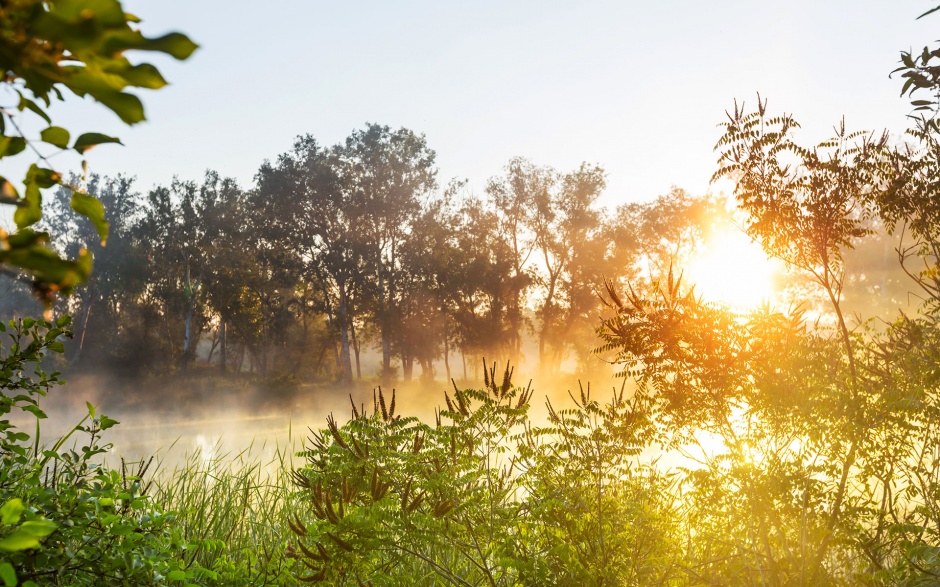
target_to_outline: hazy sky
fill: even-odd
[[[102,108],[76,100],[55,110],[54,120],[72,130],[96,130],[120,135],[126,147],[102,146],[89,153],[93,172],[135,174],[142,191],[172,178],[199,179],[208,167],[249,187],[260,163],[289,149],[297,135],[310,132],[323,144],[335,144],[368,121],[423,132],[438,155],[441,184],[453,177],[469,179],[473,189],[481,192],[487,178],[499,173],[510,157],[518,155],[567,171],[583,161],[601,164],[610,173],[605,203],[650,199],[675,185],[704,194],[716,160],[712,148],[721,131],[716,127],[736,97],[754,103],[757,90],[770,101],[771,110],[796,113],[808,140],[823,139],[843,114],[849,128],[903,130],[909,103],[899,98],[900,80],[888,78],[902,49],[922,47],[938,38],[940,15],[914,20],[937,1],[833,0],[759,2],[754,0],[577,1],[294,1],[239,2],[211,0],[126,0],[125,8],[141,17],[145,34],[182,30],[202,46],[188,62],[154,59],[172,85],[158,92],[142,92],[150,121],[128,130]],[[76,164],[67,157],[54,160],[61,170]]]

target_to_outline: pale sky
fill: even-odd
[[[143,18],[142,30],[151,35],[179,29],[202,46],[187,63],[152,58],[172,85],[157,92],[141,92],[150,120],[129,130],[101,107],[75,99],[53,111],[54,122],[76,132],[94,130],[122,137],[125,147],[104,145],[88,153],[92,172],[136,174],[140,191],[178,177],[198,180],[210,167],[250,188],[260,163],[290,149],[297,134],[311,133],[323,144],[336,144],[368,121],[422,132],[436,153],[442,186],[451,178],[466,178],[477,193],[515,155],[565,171],[584,161],[601,164],[610,174],[604,204],[650,199],[676,185],[702,195],[716,166],[713,145],[721,133],[717,126],[736,97],[755,104],[757,90],[770,101],[771,112],[792,112],[803,125],[805,140],[822,140],[844,114],[849,129],[905,129],[909,104],[899,97],[900,80],[888,78],[902,49],[920,48],[938,38],[940,15],[914,20],[937,1],[832,0],[759,2],[755,0],[575,1],[313,1],[125,0],[125,8]],[[77,167],[77,158],[59,157],[53,160],[60,171]]]

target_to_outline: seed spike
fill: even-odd
[[[349,394],[350,404],[351,402],[353,418],[355,419],[359,419],[360,415],[359,411],[358,411],[353,399],[352,394]]]
[[[445,400],[449,412],[453,412],[455,411],[454,406],[449,396],[445,391]]]
[[[313,551],[305,546],[302,541],[298,540],[298,546],[305,556],[315,561],[322,562],[329,559],[324,559],[321,554]]]
[[[387,408],[383,392],[381,386],[379,386],[378,396],[381,409],[382,417],[384,422],[388,422],[390,417],[389,416],[389,412]]]
[[[336,422],[331,412],[327,417],[327,422],[329,430],[333,438],[337,444],[346,449],[349,450],[349,446],[342,437]]]
[[[503,380],[501,388],[501,399],[506,395],[511,388],[511,380],[514,369],[510,367],[510,363],[507,359],[506,368],[504,372]]]

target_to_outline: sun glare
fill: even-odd
[[[686,273],[685,282],[694,286],[696,294],[707,301],[722,303],[735,310],[746,311],[774,298],[776,292],[775,277],[779,272],[779,263],[768,258],[760,246],[740,230],[730,229],[714,234],[691,260]]]

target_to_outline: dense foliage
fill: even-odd
[[[103,205],[111,222],[108,247],[102,247],[94,230],[69,214],[70,191],[60,189],[48,203],[44,224],[66,256],[87,248],[97,258],[95,272],[70,299],[57,302],[56,310],[76,316],[76,339],[66,347],[73,364],[144,372],[188,369],[196,361],[233,372],[286,373],[295,378],[333,377],[345,381],[376,376],[411,380],[419,366],[421,379],[468,377],[467,367],[477,373],[483,355],[539,364],[545,373],[558,373],[564,360],[590,365],[596,319],[602,306],[596,292],[605,278],[620,282],[636,277],[644,266],[667,264],[671,256],[685,254],[723,222],[723,206],[716,199],[695,198],[677,189],[654,201],[605,210],[596,203],[604,185],[604,171],[588,164],[564,174],[515,158],[479,197],[456,185],[435,192],[434,156],[421,135],[371,124],[340,145],[325,149],[309,136],[299,140],[294,150],[259,168],[255,187],[248,191],[210,171],[201,183],[179,180],[138,195],[130,177],[90,178],[86,187]],[[10,283],[0,313],[29,314],[29,299]],[[378,350],[378,369],[365,364],[360,355]],[[462,369],[451,364],[454,357],[462,358]]]
[[[277,523],[290,503],[287,479],[267,478],[258,462],[245,453],[226,468],[221,463],[192,461],[162,478],[150,470],[153,460],[110,467],[101,462],[113,447],[101,438],[117,422],[88,405],[88,415],[61,439],[40,439],[44,414],[38,401],[62,382],[57,372],[48,372],[42,367],[63,350],[61,338],[68,335],[69,318],[63,317],[55,323],[25,319],[0,324],[0,504],[0,581],[7,587],[38,585],[174,585],[295,584],[290,575],[292,561],[284,556],[287,527]],[[280,460],[275,466],[284,471],[286,464]]]
[[[125,54],[129,51],[150,51],[164,53],[178,59],[187,59],[197,46],[182,33],[171,33],[155,38],[144,36],[136,26],[140,19],[124,11],[118,0],[103,0],[92,3],[76,0],[16,0],[0,5],[0,84],[5,97],[18,100],[14,106],[0,106],[0,159],[19,155],[29,147],[36,160],[27,170],[20,194],[9,178],[0,177],[0,203],[15,206],[14,219],[17,231],[11,234],[0,229],[0,272],[27,278],[35,294],[49,304],[57,291],[69,292],[89,275],[93,259],[84,248],[66,257],[49,247],[49,233],[34,230],[43,215],[42,191],[57,185],[69,191],[71,210],[90,221],[102,245],[109,237],[104,207],[77,182],[68,182],[50,165],[48,149],[77,151],[82,156],[95,145],[120,142],[117,138],[90,131],[72,140],[69,130],[53,124],[49,113],[52,102],[64,100],[63,91],[82,97],[89,97],[118,115],[128,125],[145,120],[142,102],[128,88],[160,89],[167,83],[153,64],[131,62]],[[34,115],[49,125],[41,131],[38,140],[24,135],[22,116]]]
[[[102,434],[118,423],[88,405],[88,416],[62,438],[41,443],[42,399],[57,385],[70,319],[0,321],[0,580],[6,585],[292,585],[619,586],[624,585],[935,586],[940,575],[940,267],[936,174],[940,166],[940,79],[933,64],[940,52],[902,55],[904,92],[932,91],[933,100],[917,99],[908,144],[894,149],[887,138],[837,127],[836,136],[815,146],[800,145],[793,116],[772,116],[762,100],[752,112],[737,104],[723,126],[716,177],[731,179],[747,232],[819,293],[829,306],[770,307],[743,313],[703,301],[675,269],[642,283],[636,279],[639,261],[668,263],[707,230],[713,203],[676,192],[652,204],[625,206],[608,215],[595,206],[605,175],[590,165],[564,175],[517,158],[487,187],[486,198],[457,198],[457,186],[433,198],[434,156],[420,135],[371,124],[331,149],[306,136],[276,162],[263,164],[253,191],[210,173],[202,185],[177,180],[137,201],[127,178],[93,179],[93,191],[115,215],[111,225],[116,251],[72,302],[82,318],[76,356],[99,313],[109,341],[138,339],[127,349],[188,368],[201,333],[214,327],[224,369],[226,345],[236,341],[265,373],[270,352],[301,332],[299,353],[318,336],[342,380],[353,379],[353,358],[369,340],[382,352],[382,376],[390,377],[395,356],[406,371],[415,360],[426,369],[452,344],[469,355],[497,352],[517,359],[527,322],[536,333],[541,364],[556,368],[564,350],[592,349],[618,366],[624,382],[602,403],[582,386],[563,409],[546,400],[544,420],[533,413],[534,389],[512,385],[513,368],[483,365],[483,388],[447,391],[432,423],[399,414],[395,396],[378,387],[370,410],[352,401],[351,417],[312,431],[296,466],[279,451],[273,478],[243,454],[229,464],[192,462],[162,478],[148,477],[149,463],[108,467]],[[924,295],[918,312],[854,323],[845,308],[850,250],[871,238],[874,226],[902,235],[897,261]],[[46,219],[67,255],[102,235],[56,212]],[[605,281],[605,313],[588,344],[580,337],[596,302],[586,294]],[[64,210],[73,195],[62,191],[50,208]]]

